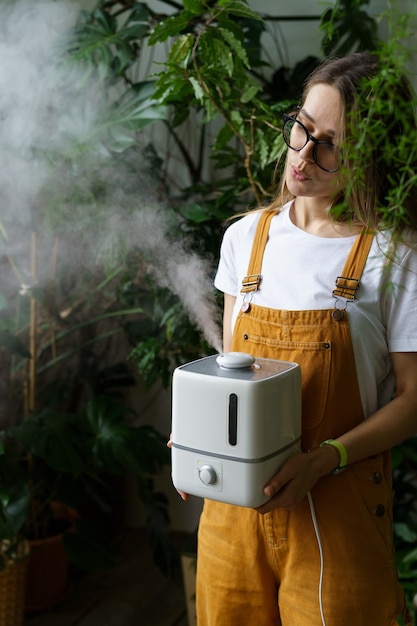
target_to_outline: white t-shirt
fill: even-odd
[[[364,415],[368,416],[391,399],[394,391],[394,380],[389,352],[417,352],[417,250],[405,245],[397,246],[394,263],[386,259],[389,246],[386,235],[378,234],[374,239],[362,277],[356,301],[346,302]],[[289,216],[290,202],[272,219],[262,265],[262,280],[260,288],[253,296],[252,302],[257,305],[276,309],[293,310],[331,309],[336,305],[332,294],[336,279],[341,273],[355,237],[327,238],[313,235],[295,226]],[[232,224],[226,231],[222,244],[220,261],[215,280],[216,288],[237,298],[232,321],[233,326],[244,298],[240,292],[242,280],[246,275],[259,212],[252,212]],[[344,308],[345,302],[343,298],[339,305]]]

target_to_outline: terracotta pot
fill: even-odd
[[[25,612],[30,613],[42,612],[55,606],[61,602],[67,594],[69,589],[69,561],[63,545],[64,531],[51,537],[30,541],[30,555],[28,565]],[[59,519],[68,519],[68,527],[73,526],[77,517],[77,513],[68,507],[54,503],[54,515]]]

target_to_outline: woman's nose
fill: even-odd
[[[299,154],[303,160],[308,161],[314,162],[313,152],[314,150],[314,142],[310,139],[309,138],[307,142],[305,145],[299,152]]]

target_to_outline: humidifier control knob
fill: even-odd
[[[200,479],[204,484],[209,485],[213,485],[217,483],[218,477],[215,469],[210,465],[203,465],[199,470],[199,475]]]

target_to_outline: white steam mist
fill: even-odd
[[[108,101],[107,94],[103,94],[101,85],[96,83],[85,85],[85,76],[67,62],[64,51],[79,14],[79,5],[68,0],[19,0],[0,6],[0,230],[0,247],[17,260],[21,254],[29,258],[27,246],[22,251],[17,248],[22,229],[39,231],[39,225],[33,221],[39,207],[56,204],[59,219],[67,215],[70,226],[80,233],[80,247],[73,251],[76,261],[67,259],[68,272],[88,261],[89,237],[96,248],[102,246],[103,255],[123,241],[124,249],[138,247],[151,259],[148,270],[162,286],[167,287],[179,297],[189,314],[207,340],[217,351],[221,351],[219,315],[213,293],[211,274],[213,268],[195,254],[189,254],[181,241],[172,242],[168,236],[163,206],[152,198],[151,184],[142,169],[145,156],[136,151],[136,160],[118,170],[111,167],[107,176],[108,154],[99,140],[82,160],[81,170],[65,170],[64,155],[77,146],[89,144],[90,137],[97,137],[96,127],[103,118],[102,103]],[[99,230],[93,217],[97,212],[93,195],[89,205],[89,190],[99,182],[103,186]],[[50,270],[42,265],[42,247],[38,252],[37,281],[45,280]]]
[[[144,203],[139,212],[123,217],[121,211],[106,222],[107,237],[102,242],[109,247],[103,254],[107,256],[112,248],[118,249],[122,246],[129,249],[140,248],[147,260],[145,270],[152,275],[158,284],[176,294],[186,309],[190,318],[198,327],[207,341],[216,351],[221,352],[222,348],[219,326],[219,310],[213,294],[212,273],[213,268],[209,261],[185,249],[186,242],[172,240],[169,235],[167,218],[163,207],[154,202],[152,206]],[[123,241],[118,239],[122,235]]]
[[[66,77],[60,69],[62,61],[62,48],[66,43],[79,11],[75,3],[61,2],[28,1],[2,5],[0,12],[0,124],[0,184],[2,219],[11,216],[25,222],[30,218],[30,207],[46,182],[53,174],[53,169],[43,155],[44,151],[63,150],[67,144],[66,119],[72,103],[79,108],[79,104],[67,96],[73,88],[70,75]]]

